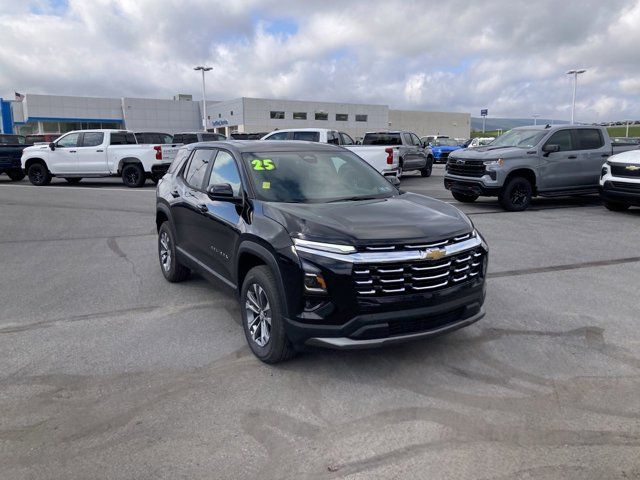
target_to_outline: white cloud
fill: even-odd
[[[579,81],[577,119],[590,121],[623,118],[640,118],[640,56],[639,45],[640,0],[551,1],[497,0],[483,2],[482,7],[459,0],[449,2],[392,0],[383,3],[358,0],[347,2],[312,0],[251,1],[93,0],[69,0],[66,10],[44,0],[4,0],[0,6],[0,27],[3,33],[3,47],[0,51],[0,93],[11,96],[13,91],[78,95],[168,97],[178,92],[199,93],[199,78],[191,68],[204,62],[215,68],[208,75],[207,91],[211,99],[255,96],[380,103],[399,108],[473,112],[487,106],[494,116],[528,116],[534,112],[546,117],[566,118],[571,100],[571,79],[563,72],[578,65],[589,68]],[[295,31],[276,31],[281,20],[297,26]]]

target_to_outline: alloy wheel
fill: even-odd
[[[165,272],[169,272],[171,268],[171,264],[172,258],[170,244],[171,240],[167,232],[162,232],[160,239],[160,256],[162,267]]]
[[[245,307],[248,329],[251,338],[258,346],[263,347],[269,342],[271,330],[271,310],[268,298],[263,288],[258,283],[252,283],[247,290]]]

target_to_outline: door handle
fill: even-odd
[[[197,204],[197,207],[200,212],[205,213],[208,211],[208,208],[206,204]]]
[[[96,150],[96,152],[103,152],[105,151],[101,149],[97,149],[99,150]]]
[[[603,158],[607,158],[611,155],[607,154],[601,154],[601,157]]]
[[[76,153],[76,150],[69,150],[69,153]]]
[[[571,155],[566,158],[571,159],[575,159],[578,157],[574,155]]]

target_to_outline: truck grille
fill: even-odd
[[[380,296],[427,292],[441,290],[482,276],[482,271],[485,253],[478,247],[471,250],[437,260],[423,260],[412,262],[381,264],[370,264],[354,265],[353,269],[355,290],[359,296]]]
[[[622,190],[625,190],[633,192],[639,192],[640,194],[640,183],[636,184],[637,183],[618,182],[612,181],[611,184],[614,188]]]
[[[613,176],[620,177],[636,178],[640,178],[640,165],[627,165],[611,164],[611,173]],[[635,167],[638,169],[632,170],[628,170],[627,167]]]
[[[485,166],[483,161],[471,160],[464,160],[463,163],[458,163],[462,160],[449,159],[446,166],[447,172],[453,175],[457,175],[469,177],[482,177],[485,173]]]

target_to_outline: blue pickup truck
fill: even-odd
[[[25,142],[25,136],[6,134],[0,134],[0,174],[6,173],[12,181],[21,181],[25,176],[25,174],[21,167],[21,161],[22,151],[28,146]]]
[[[439,137],[432,140],[429,144],[433,153],[434,159],[434,163],[446,163],[449,155],[452,152],[463,148],[455,139],[443,137]]]

